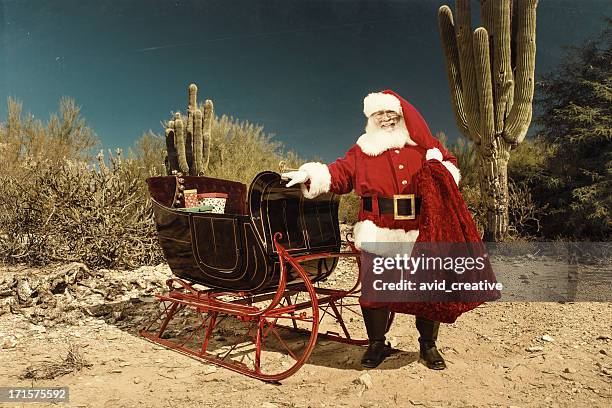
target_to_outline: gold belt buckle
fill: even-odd
[[[416,203],[414,194],[409,194],[405,195],[393,195],[394,217],[395,220],[414,220],[416,217]],[[398,206],[397,199],[409,199],[411,202],[411,215],[398,215]]]

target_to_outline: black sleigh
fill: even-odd
[[[147,339],[199,359],[266,381],[276,382],[293,374],[307,361],[314,348],[318,337],[350,344],[367,344],[360,319],[344,319],[347,314],[353,316],[358,314],[359,276],[348,287],[339,289],[320,283],[330,277],[341,258],[358,268],[359,254],[351,241],[345,242],[349,249],[343,252],[338,219],[338,195],[324,194],[314,199],[304,198],[298,185],[288,188],[278,173],[264,172],[257,175],[248,188],[242,183],[208,177],[178,176],[155,177],[147,180],[160,244],[171,271],[177,277],[167,281],[169,292],[157,295],[158,311],[140,334]],[[228,194],[224,214],[208,213],[189,213],[173,207],[182,189],[197,189],[198,193],[215,192]]]

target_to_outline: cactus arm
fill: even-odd
[[[510,62],[511,71],[513,76],[512,89],[508,96],[508,102],[506,108],[506,112],[505,119],[506,119],[514,103],[515,81],[516,53],[516,23],[517,19],[516,12],[517,14],[516,0],[510,0],[509,5],[509,11],[510,19],[509,23],[510,27],[510,53],[511,57]],[[506,123],[506,120],[504,120],[504,127]]]
[[[175,148],[177,152],[178,157],[179,169],[183,174],[189,174],[189,167],[187,162],[185,145],[185,141],[184,126],[180,113],[176,113],[174,122],[175,138]]]
[[[514,103],[509,113],[503,135],[505,140],[512,145],[516,145],[522,142],[528,130],[532,115],[532,104],[534,89],[534,80],[536,45],[536,16],[537,0],[520,0],[518,4],[519,9],[517,15],[518,20],[517,29],[517,35],[516,84],[514,92]]]
[[[479,99],[481,127],[480,130],[482,137],[482,143],[486,146],[492,146],[495,132],[493,99],[490,64],[489,41],[489,35],[485,29],[481,27],[476,29],[473,35],[473,45],[475,61],[475,68],[476,74],[480,79],[477,83],[477,88]]]
[[[489,64],[491,68],[493,65],[493,59],[492,61],[493,53],[491,47],[493,43],[494,24],[493,15],[494,17],[493,8],[493,2],[497,0],[480,0],[480,11],[481,23],[487,32],[488,36],[489,50]]]
[[[191,175],[195,175],[198,173],[193,173],[195,168],[195,155],[193,150],[194,124],[194,118],[195,110],[197,107],[197,86],[194,84],[190,84],[188,88],[188,99],[187,118],[187,122],[185,130],[186,139],[185,140],[186,154],[186,158],[188,165],[191,170],[193,174]]]
[[[188,108],[187,113],[187,122],[185,130],[187,134],[192,134],[193,132],[194,112],[194,110],[190,108]]]
[[[510,93],[513,92],[513,77],[511,63],[510,40],[510,0],[496,0],[492,7],[494,15],[494,28],[493,39],[494,43],[493,68],[494,94],[495,118],[495,128],[496,134],[502,134],[504,127],[504,122],[507,110],[509,110],[507,106]]]
[[[188,110],[196,111],[194,110],[197,109],[197,93],[198,89],[196,85],[192,83],[192,84],[189,85],[188,92],[189,96],[188,105]]]
[[[210,155],[211,144],[212,124],[214,116],[214,106],[212,100],[206,100],[205,102],[203,122],[202,126],[203,132],[203,164],[202,171],[206,171],[208,166]]]
[[[469,130],[473,137],[480,139],[480,115],[478,103],[478,95],[476,82],[483,79],[476,76],[474,66],[474,55],[472,42],[471,21],[470,0],[457,0],[456,5],[456,12],[457,16],[455,25],[458,50],[459,54],[459,63],[464,101],[465,103],[464,108]]]
[[[496,0],[480,0],[480,9],[481,21],[483,26],[486,30],[489,36],[489,43],[491,43],[492,37],[492,33],[494,32],[493,7],[493,2]]]
[[[176,149],[175,144],[175,133],[173,129],[174,123],[171,121],[168,126],[165,130],[166,146],[167,150],[167,156],[168,164],[169,168],[167,169],[170,174],[172,170],[178,170],[179,166],[178,165],[178,158]]]
[[[187,124],[186,129],[186,153],[187,161],[191,171],[194,172],[195,166],[195,153],[193,149],[194,142],[194,119],[195,111],[197,108],[197,86],[194,84],[190,84],[188,88]],[[197,172],[193,174],[197,176]]]
[[[192,127],[191,129],[185,126],[184,122],[183,122],[185,137],[185,154],[187,165],[190,170],[190,175],[195,175],[192,174],[194,157],[193,150],[193,118],[192,120]]]
[[[188,116],[187,123],[187,133],[191,133],[193,136],[194,122],[194,114],[197,107],[197,86],[194,84],[190,84],[188,90],[188,105],[187,112]]]
[[[446,67],[447,75],[455,119],[459,130],[468,138],[473,140],[472,136],[470,133],[464,108],[463,96],[459,66],[459,55],[457,47],[454,23],[451,10],[448,6],[441,6],[438,12],[438,22],[439,32],[445,55]]]
[[[187,117],[187,123],[184,127],[185,143],[185,155],[187,164],[189,169],[193,170],[194,166],[193,159],[194,161],[192,145],[193,147],[193,117],[194,115],[192,110],[188,110]]]
[[[199,176],[203,173],[202,150],[203,146],[202,135],[202,112],[198,109],[194,109],[194,118],[193,122],[194,130],[193,146],[194,154],[193,166],[192,169],[193,175]]]

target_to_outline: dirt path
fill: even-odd
[[[612,405],[612,303],[490,303],[466,314],[454,324],[442,326],[438,344],[448,363],[448,369],[440,372],[428,370],[417,361],[417,335],[412,316],[398,316],[389,335],[398,352],[377,369],[365,372],[359,365],[363,347],[319,341],[308,362],[302,369],[279,385],[266,384],[159,347],[136,336],[134,328],[138,321],[127,319],[124,310],[137,310],[141,301],[149,298],[158,286],[148,286],[138,280],[163,282],[168,272],[163,267],[146,271],[122,272],[118,275],[107,273],[107,280],[118,286],[109,310],[94,305],[87,309],[102,316],[70,315],[80,309],[68,307],[51,321],[52,309],[39,310],[40,304],[16,309],[14,304],[0,316],[0,386],[66,386],[70,388],[70,407],[384,407],[388,406],[429,407],[607,407]],[[66,355],[72,344],[92,366],[51,380],[32,381],[19,379],[28,369],[45,361],[59,362]],[[0,285],[0,296],[7,293],[8,277],[14,271],[3,270],[5,286]],[[74,302],[88,302],[74,289],[71,296]],[[81,286],[90,286],[85,276]],[[20,406],[14,403],[0,406]]]

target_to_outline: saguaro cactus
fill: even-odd
[[[508,228],[508,196],[507,167],[511,150],[524,140],[532,117],[532,102],[534,89],[536,14],[537,0],[480,0],[481,21],[484,26],[472,32],[470,0],[456,0],[456,21],[454,21],[451,9],[447,6],[440,7],[438,14],[439,31],[445,54],[447,73],[455,118],[460,131],[477,145],[480,165],[480,182],[481,194],[487,209],[487,224],[485,228],[485,241],[501,241],[506,237]]]
[[[192,175],[203,175],[208,167],[211,143],[211,131],[214,112],[212,100],[207,100],[198,107],[197,100],[197,87],[194,83],[189,88],[189,98],[186,120],[178,111],[168,123],[165,130],[167,153],[166,167],[169,175],[175,172]]]

